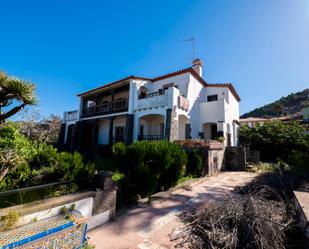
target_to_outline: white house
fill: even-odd
[[[220,84],[209,84],[202,78],[202,60],[195,59],[191,67],[153,78],[146,78],[134,76],[130,76],[85,92],[79,95],[79,110],[71,112],[64,112],[61,141],[71,148],[84,146],[110,145],[118,141],[129,143],[139,140],[155,140],[166,139],[170,141],[186,139],[213,139],[223,136],[226,145],[236,146],[238,142],[239,116],[239,103],[240,99],[232,84],[228,83]]]

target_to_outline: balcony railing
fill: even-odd
[[[165,93],[165,92],[164,90],[160,90],[160,91],[149,93],[143,96],[144,95],[139,96],[139,99],[151,98],[157,96],[166,94]]]
[[[139,135],[138,138],[139,141],[145,140],[146,141],[156,141],[163,140],[164,138],[164,136],[162,135]]]
[[[156,107],[165,106],[168,104],[168,93],[167,91],[165,92],[157,92],[149,94],[143,97],[138,99],[136,108],[139,109],[148,108],[152,108]]]
[[[96,105],[89,107],[83,109],[83,115],[85,116],[89,116],[97,114],[107,114],[116,112],[120,112],[127,111],[128,109],[128,99],[122,99],[120,100],[115,100],[111,102],[99,105]]]

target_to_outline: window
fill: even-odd
[[[217,94],[215,95],[208,95],[207,98],[207,102],[216,101],[218,100],[218,95]]]
[[[172,87],[176,85],[173,83],[167,83],[169,84],[165,84],[161,87],[165,90],[166,90],[170,87]]]

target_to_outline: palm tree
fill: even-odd
[[[5,120],[14,115],[26,106],[29,105],[35,105],[37,102],[37,98],[35,92],[35,86],[33,83],[13,77],[9,76],[1,71],[0,73],[0,123],[3,123]]]

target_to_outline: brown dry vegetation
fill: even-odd
[[[201,248],[230,248],[228,249],[249,248],[269,249],[276,248],[308,248],[305,241],[303,229],[299,220],[295,206],[293,193],[293,189],[298,188],[301,181],[296,177],[287,173],[267,173],[261,175],[244,187],[238,188],[229,196],[224,200],[213,203],[203,208],[182,213],[180,217],[185,224],[178,236],[178,247]]]

